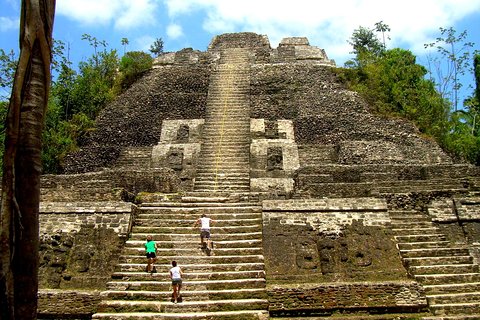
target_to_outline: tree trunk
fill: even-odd
[[[20,28],[20,55],[14,80],[6,122],[5,149],[3,165],[0,236],[0,318],[9,320],[36,319],[37,315],[39,224],[40,178],[41,170],[41,139],[48,98],[50,82],[50,72],[53,20],[56,0],[22,0]]]

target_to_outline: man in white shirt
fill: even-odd
[[[206,249],[208,252],[213,249],[213,247],[210,236],[210,224],[216,222],[212,219],[207,217],[206,214],[202,214],[201,218],[200,218],[196,221],[195,225],[200,225],[200,234],[202,249]],[[205,241],[206,238],[206,243]]]

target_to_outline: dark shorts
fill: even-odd
[[[181,286],[182,284],[182,279],[172,279],[172,285],[177,285]]]
[[[146,252],[146,257],[149,258],[156,258],[156,256],[155,252],[148,252],[147,254]]]
[[[201,232],[200,236],[203,238],[210,239],[210,231],[208,230],[201,230]]]

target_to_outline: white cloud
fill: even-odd
[[[0,17],[0,31],[3,32],[19,28],[19,19],[17,18],[4,17]]]
[[[181,26],[177,24],[171,24],[167,26],[167,31],[166,29],[167,35],[170,39],[176,39],[184,35],[183,31]]]
[[[106,0],[62,0],[57,2],[56,10],[57,14],[60,14],[85,24],[108,24],[113,22],[116,28],[124,29],[147,24],[151,24],[154,20],[154,15],[157,4],[156,0],[137,0],[133,1],[127,0],[118,0],[114,1]]]
[[[438,27],[450,27],[467,15],[474,12],[480,12],[480,0],[415,0],[396,1],[374,0],[340,0],[327,2],[314,0],[297,0],[293,2],[285,0],[251,0],[235,1],[213,0],[164,0],[170,17],[176,17],[198,11],[202,11],[206,13],[203,23],[204,30],[213,34],[218,34],[226,32],[249,31],[268,35],[272,47],[276,47],[283,37],[294,36],[306,36],[312,44],[326,49],[330,58],[345,57],[351,48],[347,41],[351,36],[354,30],[360,26],[373,28],[376,22],[382,21],[392,29],[389,35],[391,39],[390,46],[404,44],[413,46],[417,43],[427,43],[431,35],[438,32]]]

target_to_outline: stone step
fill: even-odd
[[[263,247],[234,248],[218,248],[214,242],[214,249],[212,254],[216,256],[221,256],[244,255],[250,255],[263,254]],[[202,253],[200,249],[196,249],[181,247],[175,248],[157,248],[157,257],[164,257],[182,255],[190,255],[195,254],[198,250],[198,254]],[[124,248],[124,255],[140,255],[145,252],[145,248]],[[213,235],[212,239],[216,238]]]
[[[209,102],[212,101],[219,103],[225,101],[221,98],[230,98],[231,101],[235,98],[239,101],[246,104],[249,100],[249,96],[250,88],[249,82],[244,79],[235,79],[229,80],[228,78],[223,80],[214,77],[213,80],[218,83],[213,83],[209,86],[208,90],[207,101],[207,109],[208,111]]]
[[[472,264],[459,264],[455,265],[441,265],[419,266],[410,266],[408,270],[411,273],[415,275],[426,274],[449,274],[472,273],[478,273],[479,270],[478,265]]]
[[[215,272],[211,271],[203,272],[196,272],[182,269],[185,274],[181,278],[185,281],[198,281],[221,280],[235,280],[244,279],[265,278],[265,271],[263,270],[228,271],[221,271]],[[157,273],[137,272],[125,272],[121,271],[112,273],[112,279],[128,281],[163,281],[168,273],[169,268],[161,269],[157,267]]]
[[[400,250],[401,255],[405,258],[420,257],[428,257],[451,256],[462,256],[469,255],[469,252],[468,248],[423,248],[425,249],[420,249]]]
[[[228,172],[246,171],[250,169],[250,166],[245,162],[237,162],[233,163],[229,162],[231,163],[222,163],[221,168],[218,168],[214,166],[216,165],[209,164],[205,167],[201,167],[197,168],[197,172],[199,173],[204,172],[217,172],[220,170],[224,170]]]
[[[391,222],[392,228],[397,229],[409,229],[414,228],[412,229],[425,228],[435,228],[431,221],[424,221],[420,220],[416,221],[394,220],[391,219]]]
[[[473,263],[473,257],[465,255],[466,256],[456,256],[434,257],[425,257],[403,258],[403,263],[410,267],[413,266],[425,266],[432,265],[455,264],[469,264]]]
[[[267,309],[268,305],[268,300],[262,299],[239,299],[235,300],[226,300],[204,301],[184,301],[178,304],[174,304],[169,301],[129,301],[107,300],[102,301],[98,307],[98,312],[176,312],[180,313],[189,312],[213,312],[239,310],[256,310]]]
[[[220,123],[224,121],[239,122],[250,123],[249,108],[249,104],[246,102],[243,104],[230,105],[226,106],[225,103],[221,103],[221,101],[215,101],[211,100],[213,101],[209,101],[208,106],[205,117],[205,122],[208,123],[212,122],[215,123]]]
[[[196,178],[194,185],[196,190],[203,188],[207,188],[215,190],[223,190],[220,188],[225,188],[224,190],[231,190],[237,187],[243,190],[248,188],[250,185],[250,179],[238,180],[222,180],[212,181],[209,179],[200,176]]]
[[[216,180],[205,179],[201,176],[200,175],[196,177],[195,182],[195,186],[207,187],[226,186],[235,187],[233,186],[245,187],[245,186],[249,187],[250,183],[250,179],[249,178],[241,179],[231,179],[233,180],[221,179]]]
[[[217,121],[213,120],[209,121],[203,126],[203,130],[210,129],[214,129],[223,128],[227,125],[228,125],[228,129],[239,129],[243,129],[249,131],[250,131],[250,120],[246,121],[236,121],[229,118],[230,119],[222,119]]]
[[[246,143],[250,141],[250,130],[249,126],[245,125],[241,126],[237,126],[236,123],[221,123],[217,126],[213,126],[209,125],[205,126],[202,132],[203,133],[204,141],[208,141],[215,145],[220,143],[226,138],[235,138],[240,141],[244,141]],[[205,137],[212,137],[214,136],[218,138],[214,141],[205,139]],[[245,144],[238,146],[246,146]]]
[[[198,163],[203,166],[201,170],[197,171],[197,176],[204,176],[219,177],[226,176],[232,178],[241,178],[243,179],[250,176],[250,172],[247,172],[248,164],[247,162],[239,162],[237,161],[233,163],[231,162],[216,162],[216,159],[209,162],[203,160]],[[243,170],[243,172],[239,172],[239,170]]]
[[[245,94],[241,94],[237,96],[225,97],[220,93],[218,94],[214,94],[207,98],[207,111],[208,119],[214,119],[219,120],[223,117],[227,118],[228,115],[235,115],[241,119],[246,119],[247,111],[249,110],[249,106],[248,101]]]
[[[249,84],[249,73],[245,70],[239,70],[235,72],[228,70],[216,70],[216,72],[212,73],[209,79],[212,84],[209,88],[231,87],[232,84],[240,84],[244,85]]]
[[[235,168],[229,167],[224,167],[223,164],[220,172],[220,168],[210,168],[206,167],[199,169],[196,171],[197,175],[210,175],[214,176],[218,175],[220,176],[224,175],[230,177],[245,177],[245,176],[249,177],[250,175],[250,170],[247,166],[243,166]]]
[[[92,316],[92,319],[113,320],[170,320],[191,319],[206,320],[204,319],[215,320],[263,320],[268,319],[268,311],[264,310],[245,310],[243,311],[233,311],[211,312],[194,312],[172,313],[164,313],[166,312],[158,313],[97,313]]]
[[[191,219],[173,219],[168,216],[157,219],[144,219],[139,217],[135,219],[135,225],[138,226],[163,227],[187,227],[196,226],[198,230],[198,225],[194,225],[200,216],[191,216]],[[226,227],[241,226],[255,224],[261,224],[262,220],[261,216],[256,215],[258,216],[254,218],[245,218],[231,217],[228,219],[220,219],[219,220],[217,216],[212,223],[217,227]],[[209,217],[213,219],[213,215]]]
[[[428,242],[409,242],[397,243],[397,247],[401,250],[417,249],[430,248],[444,248],[449,246],[451,242],[447,241],[430,241]]]
[[[456,314],[463,315],[468,314],[466,315],[476,314],[480,315],[480,302],[476,301],[478,302],[462,303],[438,304],[432,305],[428,308],[432,311],[434,315],[452,315]]]
[[[480,320],[480,314],[476,314],[468,315],[462,314],[464,315],[460,315],[444,316],[446,315],[440,316],[433,316],[423,317],[420,319],[425,320]]]
[[[205,143],[202,146],[202,150],[206,152],[206,151],[211,152],[216,152],[220,150],[224,151],[228,151],[232,153],[233,154],[237,154],[241,152],[249,151],[249,146],[250,144],[247,138],[246,140],[244,144],[243,145],[236,143],[231,143],[225,142],[221,140],[215,142]]]
[[[223,241],[215,241],[214,244],[216,249],[231,248],[253,247],[258,248],[262,247],[262,239],[252,239],[250,240],[245,240]],[[191,248],[198,248],[200,244],[200,239],[190,240],[184,240],[186,239],[179,240],[161,241],[157,241],[154,239],[158,248],[176,248],[180,247]],[[125,247],[128,248],[144,248],[145,241],[127,240]]]
[[[203,255],[205,256],[197,255],[176,255],[178,256],[162,257],[157,257],[157,264],[170,264],[174,259],[178,262],[180,266],[183,264],[193,264],[191,263],[206,264],[210,263],[217,264],[245,263],[264,263],[264,259],[263,255],[237,255],[225,256],[209,255],[211,256]],[[146,264],[146,259],[144,254],[136,256],[126,255],[119,255],[119,263],[134,264]]]
[[[218,171],[213,170],[215,169],[206,170],[207,168],[203,172],[199,172],[195,178],[195,182],[199,183],[200,182],[214,182],[218,183],[219,181],[236,182],[240,184],[249,183],[250,181],[250,174],[246,172],[240,173],[234,172],[230,175],[229,170],[230,169],[218,168]]]
[[[410,228],[392,228],[393,233],[394,231],[395,236],[414,235],[434,234],[438,232],[438,229],[434,227],[414,227]]]
[[[164,233],[169,234],[173,233],[176,234],[181,233],[194,234],[198,234],[199,230],[198,226],[193,227],[179,227],[175,226],[169,227],[142,226],[141,226],[134,225],[132,229],[132,233],[138,233],[157,234]],[[231,234],[249,232],[258,232],[262,230],[262,224],[252,224],[251,225],[233,226],[224,226],[220,227],[214,226],[211,227],[211,231],[212,235],[225,234]]]
[[[265,279],[259,278],[255,278],[251,279],[243,279],[221,280],[198,280],[182,281],[182,291],[190,291],[207,290],[229,290],[242,289],[261,288],[265,288]],[[158,281],[153,280],[145,281],[111,281],[107,282],[107,289],[119,291],[119,290],[142,291],[166,291],[171,290],[171,280]],[[168,276],[164,276],[163,279],[168,278]]]
[[[247,185],[226,184],[218,184],[208,185],[200,184],[194,186],[194,190],[202,192],[203,191],[208,192],[206,191],[214,192],[216,191],[221,192],[226,190],[229,191],[235,192],[244,191],[249,191],[251,186]]]
[[[267,293],[265,289],[261,288],[254,288],[250,289],[215,290],[198,290],[196,291],[182,290],[181,294],[183,299],[187,301],[200,301],[205,300],[210,301],[215,300],[238,299],[246,299],[250,298],[265,299],[267,298]],[[157,301],[169,301],[172,294],[172,290],[164,291],[142,291],[138,290],[132,291],[113,291],[108,291],[102,292],[102,296],[109,300],[128,300]]]
[[[256,262],[254,263],[229,263],[231,264],[224,263],[214,264],[202,263],[194,264],[182,264],[182,269],[186,272],[206,271],[207,270],[214,272],[223,271],[235,271],[258,270],[264,270],[264,262]],[[122,272],[145,272],[146,262],[138,264],[118,264],[115,271]],[[166,264],[161,264],[155,263],[158,273],[161,270],[168,270],[172,267],[170,263]]]
[[[422,285],[427,295],[432,294],[440,294],[468,292],[480,292],[480,282],[474,282],[470,283],[453,283],[449,284],[427,285]]]
[[[414,275],[414,278],[423,285],[438,285],[450,283],[450,284],[461,283],[465,283],[480,282],[480,273],[468,273],[464,274],[444,274]]]
[[[214,183],[216,179],[228,182],[234,182],[237,180],[243,183],[245,182],[249,182],[250,177],[250,173],[246,172],[238,173],[238,168],[240,167],[244,168],[244,169],[248,167],[248,161],[240,162],[236,159],[234,164],[238,167],[232,169],[231,162],[218,162],[214,159],[209,160],[206,156],[199,164],[203,166],[201,171],[197,172],[197,176],[195,178],[196,183],[200,178],[205,180],[201,182],[210,183]]]
[[[406,213],[402,211],[393,211],[389,210],[389,215],[392,220],[392,222],[397,221],[419,221],[417,220],[423,221],[427,221],[431,222],[431,216],[425,214],[419,213],[415,211]]]
[[[195,191],[206,191],[210,190],[229,191],[233,192],[238,191],[245,191],[245,192],[250,190],[250,182],[244,181],[210,181],[207,180],[203,181],[199,181],[194,184],[195,188]]]
[[[222,213],[218,213],[221,211],[206,212],[199,212],[195,211],[185,212],[172,212],[169,210],[163,210],[164,213],[160,212],[150,212],[143,210],[137,215],[136,221],[143,219],[155,220],[164,219],[179,219],[177,220],[189,219],[196,220],[204,213],[209,217],[215,220],[225,220],[229,221],[249,219],[261,219],[261,213],[257,212],[244,212]]]
[[[213,158],[217,161],[221,163],[226,159],[234,158],[239,157],[239,159],[245,158],[244,153],[249,151],[249,148],[245,147],[239,148],[239,146],[231,146],[233,147],[225,146],[203,146],[201,151],[208,157]],[[223,157],[224,154],[229,156]],[[217,157],[222,157],[218,160]]]
[[[202,153],[202,158],[198,160],[200,164],[205,163],[212,163],[212,166],[221,166],[222,163],[244,163],[249,164],[249,154],[244,154],[240,156],[239,155],[229,154],[227,151],[229,150],[224,150],[221,148],[215,152],[208,152],[208,150],[205,151],[205,154]]]
[[[186,203],[178,202],[170,202],[164,201],[166,202],[160,202],[142,203],[140,207],[142,208],[149,208],[154,207],[153,209],[175,208],[179,208],[182,210],[188,210],[189,208],[196,209],[203,209],[201,210],[209,209],[213,209],[228,210],[228,208],[236,209],[239,208],[250,208],[255,207],[257,208],[262,206],[252,206],[252,202],[231,202],[227,203],[221,202],[184,202]]]
[[[212,173],[214,174],[207,172],[199,173],[195,179],[195,182],[213,182],[217,181],[228,182],[245,183],[245,182],[249,183],[250,179],[249,174],[235,175],[230,175],[229,176],[228,171],[223,171],[220,173]]]
[[[150,234],[155,241],[194,241],[199,239],[199,232],[195,233],[187,233],[183,234],[175,233],[164,233],[160,234],[150,233],[132,233],[130,237],[131,240],[138,240],[145,241],[146,237]],[[257,231],[255,232],[236,233],[224,234],[215,234],[211,233],[215,243],[218,241],[248,240],[257,239],[262,239],[262,231]]]
[[[480,302],[480,291],[472,292],[451,293],[447,294],[428,294],[426,295],[429,305],[447,304],[458,303],[463,303]]]
[[[404,235],[395,235],[394,238],[395,238],[397,242],[401,243],[414,242],[420,242],[441,241],[445,241],[446,239],[445,235],[437,233],[426,233],[424,234],[418,234],[412,235],[408,234]]]

